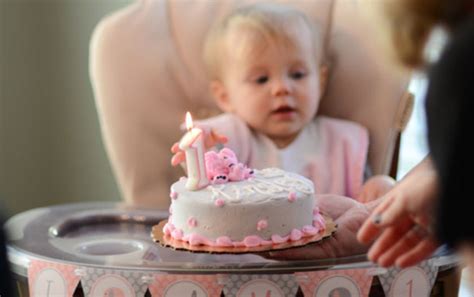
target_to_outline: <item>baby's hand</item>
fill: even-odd
[[[227,143],[228,139],[226,136],[217,133],[212,129],[211,128],[208,132],[204,130],[204,145],[206,150],[207,150],[219,143],[222,144]],[[171,162],[172,166],[175,166],[185,161],[185,153],[179,147],[179,142],[175,142],[171,148],[171,152],[174,154],[171,160]]]
[[[393,188],[396,183],[394,179],[388,176],[384,175],[377,175],[368,179],[364,184],[357,198],[358,202],[366,203],[374,200],[382,196]]]

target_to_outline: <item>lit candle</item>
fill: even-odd
[[[179,142],[179,148],[185,152],[187,172],[188,177],[185,185],[188,190],[196,190],[204,187],[209,184],[205,165],[204,148],[204,134],[201,128],[193,127],[193,124],[191,114],[187,111],[186,116],[186,124],[187,132]]]

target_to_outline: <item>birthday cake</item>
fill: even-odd
[[[324,232],[325,226],[325,221],[315,204],[313,183],[305,177],[276,168],[269,168],[261,170],[251,170],[237,162],[234,153],[226,148],[219,152],[207,152],[205,159],[209,184],[199,189],[189,190],[186,186],[189,178],[183,177],[172,185],[170,194],[171,202],[169,219],[163,228],[163,234],[177,240],[182,241],[192,246],[204,245],[214,247],[248,247],[267,246],[298,241]]]

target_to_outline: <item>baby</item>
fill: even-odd
[[[322,66],[322,49],[320,37],[315,27],[302,12],[286,6],[273,4],[257,4],[236,10],[210,30],[205,43],[204,56],[211,82],[210,88],[218,106],[224,111],[222,115],[199,122],[199,126],[207,129],[206,146],[227,142],[226,146],[233,150],[240,161],[252,168],[278,167],[310,178],[315,184],[316,193],[333,193],[351,197],[364,202],[375,199],[390,189],[395,181],[387,176],[373,176],[364,183],[368,145],[368,131],[357,123],[323,116],[316,116],[326,78],[326,68]],[[172,165],[180,164],[184,159],[184,155],[175,144],[172,149],[173,155]]]

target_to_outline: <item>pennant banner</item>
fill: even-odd
[[[154,275],[154,281],[149,285],[150,292],[153,297],[172,297],[176,296],[189,297],[220,297],[223,286],[219,283],[219,279],[218,275],[183,275],[161,274]]]
[[[106,296],[127,297],[144,296],[147,290],[148,284],[143,281],[143,273],[135,271],[112,270],[97,268],[90,268],[82,267],[83,271],[81,278],[81,281],[85,296]]]
[[[437,275],[438,270],[438,266],[434,264],[433,258],[422,262],[416,266],[403,269],[397,268],[389,268],[386,273],[377,276],[382,286],[386,296],[398,296],[417,297],[430,296],[431,290]]]
[[[56,296],[72,296],[78,284],[80,277],[75,272],[77,267],[70,265],[56,263],[38,260],[31,260],[28,270],[29,290],[31,297]]]
[[[305,296],[327,296],[332,297],[338,296],[349,297],[368,296],[372,282],[373,276],[368,273],[369,269],[355,269],[351,270],[332,270],[312,272],[299,272],[295,273],[298,282]]]
[[[296,296],[299,287],[293,274],[256,275],[248,275],[235,274],[231,275],[227,275],[223,276],[225,285],[224,286],[224,293],[226,297],[279,297]]]

